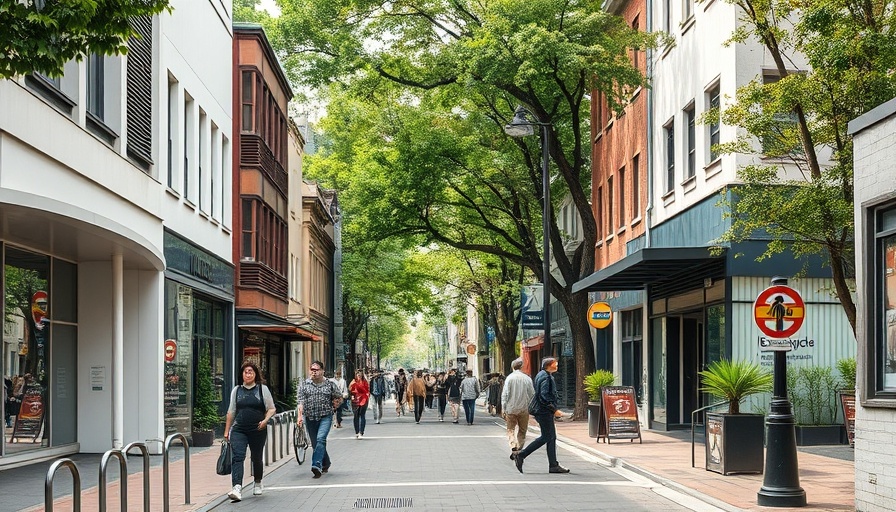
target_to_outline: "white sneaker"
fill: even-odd
[[[234,501],[241,501],[241,490],[242,486],[238,484],[234,485],[232,489],[228,495],[229,498]]]
[[[364,435],[363,434],[359,434],[359,439],[363,439]]]
[[[380,424],[381,423],[380,420],[376,420],[376,424]]]
[[[361,434],[357,433],[359,434],[356,434],[356,439],[360,439],[361,438]]]
[[[254,495],[258,496],[263,494],[264,487],[262,483],[257,481],[254,485],[253,491],[253,495]]]

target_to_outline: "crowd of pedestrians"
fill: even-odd
[[[385,373],[379,370],[357,370],[348,384],[338,370],[332,378],[326,378],[324,363],[314,360],[309,367],[310,376],[297,384],[297,427],[306,429],[313,452],[311,463],[313,479],[328,473],[332,462],[327,451],[327,440],[331,427],[340,428],[350,403],[356,440],[364,439],[367,409],[372,406],[375,424],[380,424],[384,419],[384,402],[388,396],[394,396],[396,417],[413,412],[416,424],[420,423],[426,409],[435,409],[439,423],[444,421],[446,411],[450,410],[453,424],[459,423],[459,412],[462,405],[467,425],[474,425],[477,400],[484,390],[488,414],[504,418],[511,457],[521,474],[525,459],[541,446],[546,446],[549,473],[569,473],[557,460],[554,418],[560,416],[553,373],[557,371],[557,360],[550,357],[543,359],[541,369],[534,381],[522,371],[523,361],[518,358],[511,363],[512,372],[507,377],[499,373],[486,374],[481,381],[468,368],[461,377],[455,368],[436,373],[399,369],[392,379],[387,379]],[[263,461],[262,456],[267,436],[267,424],[275,412],[274,401],[256,364],[246,362],[241,367],[242,382],[231,391],[224,438],[232,444],[232,488],[229,496],[234,502],[242,499],[243,466],[248,451],[253,465],[254,495],[262,494]],[[540,436],[525,446],[530,416],[536,420],[541,430]]]

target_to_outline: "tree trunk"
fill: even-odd
[[[589,305],[587,293],[570,294],[562,289],[557,295],[557,299],[562,303],[569,316],[570,334],[573,338],[575,361],[575,404],[572,420],[585,419],[587,412],[588,397],[582,384],[585,375],[593,371],[595,367],[595,357],[590,325],[587,320],[587,313]]]

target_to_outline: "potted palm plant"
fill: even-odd
[[[706,413],[706,469],[724,474],[741,473],[762,473],[764,468],[764,415],[740,413],[741,402],[750,395],[772,391],[773,375],[754,362],[721,360],[710,364],[706,370],[699,372],[702,379],[702,386],[700,390],[727,401],[729,405],[728,413]]]
[[[589,436],[593,438],[599,437],[600,431],[601,405],[601,388],[614,384],[615,380],[615,376],[612,372],[601,369],[585,376],[583,382],[584,388],[589,397],[588,408],[588,426]]]
[[[211,446],[214,441],[214,429],[220,421],[218,413],[218,407],[215,401],[215,391],[212,379],[212,370],[208,355],[204,353],[200,358],[196,374],[196,383],[192,415],[192,446],[203,447]]]

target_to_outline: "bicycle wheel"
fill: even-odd
[[[307,448],[309,443],[303,426],[296,425],[294,432],[294,438],[293,440],[295,456],[297,461],[300,465],[305,461]]]

